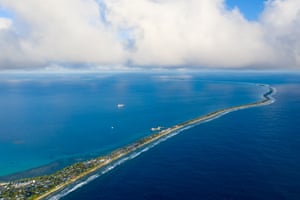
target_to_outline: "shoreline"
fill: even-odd
[[[262,99],[252,103],[243,104],[215,111],[178,124],[140,139],[130,144],[115,150],[107,155],[81,162],[76,163],[59,170],[53,174],[43,176],[24,179],[3,183],[0,187],[0,198],[16,197],[15,195],[26,197],[28,199],[34,199],[41,200],[49,197],[61,191],[65,188],[75,183],[81,179],[88,177],[97,171],[132,153],[173,133],[192,125],[196,125],[216,118],[231,112],[243,109],[266,105],[273,103],[275,101],[272,97],[276,90],[268,85],[258,84],[258,86],[268,88],[268,91],[263,94]],[[20,193],[15,194],[11,194],[15,189],[19,189]],[[7,194],[11,196],[3,196]],[[31,196],[23,196],[29,194]]]

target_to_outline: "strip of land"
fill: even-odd
[[[215,111],[199,117],[184,122],[163,130],[141,139],[131,144],[116,150],[107,155],[81,162],[76,163],[62,169],[53,174],[44,176],[22,179],[5,183],[0,183],[0,200],[21,199],[34,199],[41,200],[46,198],[83,179],[104,168],[132,153],[177,131],[189,126],[198,124],[215,118],[230,112],[234,111],[258,106],[267,105],[273,102],[273,98],[271,96],[275,91],[275,89],[267,85],[260,85],[260,86],[269,88],[267,92],[263,94],[263,99],[253,103],[244,104],[223,109]]]

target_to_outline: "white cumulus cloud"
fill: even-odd
[[[101,18],[101,14],[97,2],[90,0],[53,0],[49,1],[29,0],[20,1],[18,0],[1,0],[0,5],[14,13],[19,26],[13,27],[17,30],[10,35],[17,34],[16,42],[20,52],[25,55],[17,61],[15,56],[19,53],[8,55],[6,60],[10,63],[19,62],[18,65],[23,62],[25,64],[36,64],[40,65],[46,62],[56,61],[63,62],[72,62],[95,63],[99,62],[105,64],[123,62],[123,48],[117,38],[116,34],[102,23]],[[0,46],[1,50],[5,50],[10,44],[4,44]],[[0,64],[3,64],[3,60],[0,60]],[[2,36],[1,40],[4,40]]]
[[[268,37],[267,43],[268,41],[271,47],[276,50],[277,55],[276,56],[277,65],[280,66],[300,67],[300,0],[276,0],[270,1],[270,0],[266,2],[266,7],[261,17],[261,21],[260,22],[264,28],[265,32]]]
[[[10,19],[6,18],[1,18],[0,16],[0,30],[3,29],[9,29],[11,27],[12,23],[12,21]]]
[[[130,28],[134,41],[135,47],[130,55],[134,63],[141,65],[186,65],[228,67],[234,67],[249,66],[257,64],[268,64],[268,60],[273,59],[273,53],[270,47],[265,42],[265,35],[262,26],[257,22],[248,22],[237,9],[231,10],[226,10],[223,0],[159,0],[155,1],[145,0],[131,0],[130,2],[122,0],[106,0],[109,11],[108,19],[115,25],[122,29]]]
[[[13,19],[0,18],[0,68],[14,68],[54,66],[73,63],[77,66],[101,66],[106,69],[117,69],[113,66],[124,66],[129,63],[141,67],[174,67],[190,66],[195,68],[208,67],[223,67],[238,68],[243,67],[270,68],[300,68],[300,0],[268,0],[265,4],[265,8],[260,17],[257,21],[248,21],[237,8],[230,10],[226,7],[225,0],[88,0],[53,0],[49,1],[29,0],[0,0],[0,8],[12,13]]]

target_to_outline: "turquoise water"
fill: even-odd
[[[151,133],[150,128],[160,126],[167,127],[215,110],[233,105],[254,101],[258,99],[264,90],[254,85],[229,82],[214,81],[206,75],[152,74],[107,74],[103,75],[85,74],[53,75],[33,74],[29,75],[15,74],[1,75],[0,88],[0,109],[2,113],[0,117],[0,152],[7,152],[0,157],[0,175],[7,175],[53,163],[57,165],[73,162],[106,153],[118,147],[122,146]],[[124,103],[125,107],[118,109],[117,104]]]

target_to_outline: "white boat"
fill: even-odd
[[[126,105],[122,104],[117,104],[118,109],[119,108],[122,108]]]
[[[163,127],[159,126],[155,128],[151,128],[151,131],[159,131],[163,128],[165,127]]]

